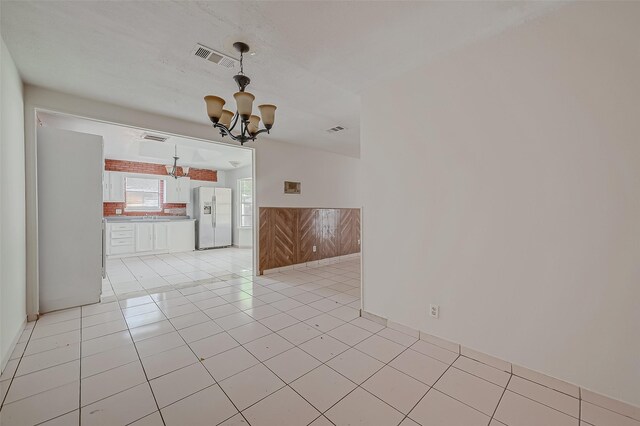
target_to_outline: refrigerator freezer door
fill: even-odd
[[[215,208],[214,203],[214,198],[215,192],[213,187],[200,187],[195,189],[194,198],[194,213],[196,221],[196,249],[204,249],[214,247],[215,238],[215,234],[213,225],[215,216],[214,212]]]
[[[230,188],[215,188],[215,196],[214,200],[215,212],[215,240],[214,247],[221,247],[230,246],[232,243],[232,195]]]

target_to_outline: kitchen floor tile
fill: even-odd
[[[211,374],[215,380],[219,382],[251,367],[259,363],[259,361],[248,351],[243,346],[239,346],[211,357],[203,361],[203,364]]]
[[[284,387],[242,412],[252,426],[278,426],[287,425],[291,426],[300,425],[307,425],[321,414],[289,387]]]
[[[225,420],[232,417],[237,411],[231,402],[223,392],[218,385],[212,385],[172,404],[165,407],[161,410],[166,426],[201,425],[216,425]]]
[[[161,409],[177,401],[214,384],[215,381],[201,363],[196,363],[172,372],[152,380],[149,382],[158,405]]]
[[[319,366],[321,363],[310,355],[298,348],[294,347],[266,361],[265,365],[270,369],[284,381],[287,383],[291,382]]]
[[[344,352],[327,362],[327,365],[334,369],[357,384],[360,384],[370,377],[384,366],[384,364],[377,360],[353,348]]]
[[[372,333],[348,323],[344,323],[344,324],[328,332],[327,334],[333,337],[350,346],[354,346],[372,335]]]
[[[280,335],[295,345],[299,345],[321,335],[319,331],[308,325],[301,322],[294,325],[285,328],[278,331],[279,336]]]
[[[82,379],[81,384],[81,405],[85,406],[138,385],[147,381],[140,361],[136,361],[129,364],[119,367]]]
[[[402,420],[404,415],[390,406],[361,388],[357,388],[325,413],[326,417],[337,426],[364,425],[398,425]]]
[[[430,386],[434,384],[447,369],[448,365],[437,360],[412,350],[408,349],[392,361],[389,365]]]
[[[1,416],[3,425],[34,425],[54,418],[79,408],[79,382],[73,382],[17,401],[12,403],[5,404],[2,408]]]
[[[84,407],[81,410],[81,423],[84,426],[99,425],[126,425],[135,421],[143,418],[156,411],[157,407],[148,383],[144,383]]]
[[[485,426],[489,423],[490,417],[432,388],[409,414],[410,418],[423,425],[431,425],[438,426],[443,425]],[[539,426],[545,424],[540,422]]]
[[[405,347],[382,337],[375,335],[373,335],[355,346],[355,348],[377,359],[382,362],[387,363],[404,351]]]
[[[348,346],[332,337],[325,334],[319,336],[300,345],[299,346],[300,348],[320,361],[324,363],[348,349]]]
[[[140,358],[148,380],[151,380],[155,378],[198,362],[198,359],[191,349],[186,345],[184,345],[147,357]]]
[[[239,409],[243,410],[286,385],[278,377],[263,365],[259,364],[222,381],[219,384],[226,394]]]
[[[503,388],[487,381],[455,368],[449,368],[435,384],[434,388],[464,403],[489,416],[492,416],[504,391]]]
[[[239,345],[237,341],[232,338],[227,332],[222,332],[215,335],[193,342],[189,344],[191,348],[201,360],[208,358],[233,348]]]
[[[362,387],[406,415],[429,390],[429,386],[389,366],[387,365],[362,384]]]
[[[272,334],[271,330],[270,330],[259,322],[257,321],[253,321],[251,322],[232,329],[227,331],[230,335],[241,344],[245,344],[267,335]]]
[[[289,349],[293,348],[292,344],[282,337],[275,333],[272,333],[265,336],[245,344],[244,347],[248,350],[258,359],[263,362]]]
[[[357,388],[355,384],[335,371],[325,365],[321,365],[290,384],[291,387],[313,405],[317,409],[321,412],[324,412],[354,389]]]
[[[494,417],[498,420],[510,426],[536,426],[543,425],[566,426],[578,426],[578,420],[559,411],[507,390],[504,394],[499,404]]]

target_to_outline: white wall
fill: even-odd
[[[376,86],[363,95],[362,120],[364,307],[369,312],[640,406],[640,122],[638,118],[640,94],[640,3],[603,3],[573,3],[551,14],[480,43],[462,49],[410,73]],[[430,303],[441,304],[440,320],[430,319],[426,312]]]
[[[253,228],[238,228],[238,179],[252,178],[253,166],[249,165],[241,168],[230,170],[226,172],[227,178],[227,187],[232,188],[232,199],[233,213],[232,218],[233,240],[233,245],[243,248],[253,247]]]
[[[312,207],[359,208],[361,204],[358,183],[360,159],[312,149],[302,146],[273,141],[259,141],[255,143],[256,149],[256,167],[257,203],[259,207]],[[301,195],[284,194],[284,180],[301,182]]]
[[[26,288],[25,265],[26,252],[25,241],[25,186],[23,92],[23,85],[10,53],[2,39],[1,45],[0,96],[1,101],[0,114],[0,245],[0,370],[4,369],[14,345],[19,337],[26,319]]]

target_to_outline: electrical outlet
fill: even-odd
[[[432,318],[437,319],[439,318],[439,305],[435,305],[431,304],[430,307],[430,311],[429,313]]]
[[[317,250],[316,246],[314,245],[312,249],[313,252],[316,252]]]
[[[116,209],[115,211],[116,215],[118,215],[122,214],[122,209]]]

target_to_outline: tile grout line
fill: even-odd
[[[25,353],[28,345],[31,340],[32,335],[35,328],[35,323],[30,331],[29,336],[25,345],[26,346],[21,354],[15,369],[10,379],[8,379],[10,382],[8,386],[7,391],[4,396],[0,404],[0,410],[4,409],[6,399],[8,395],[19,368]],[[23,330],[23,332],[25,331],[27,330]]]
[[[435,385],[446,373],[449,369],[453,367],[453,362],[454,364],[457,359],[459,359],[461,355],[459,353],[457,356],[439,377],[434,381],[433,385],[430,385],[428,390],[427,391],[412,407],[407,413],[404,417],[400,423],[404,422],[407,418],[408,418],[413,421],[417,423],[416,421],[410,418],[409,417],[409,415],[416,407],[429,393],[433,388],[434,390]]]
[[[510,375],[506,385],[505,386],[496,406],[490,418],[489,424],[490,423],[491,423],[494,418],[500,404],[503,398],[507,391],[508,386],[513,376],[513,373],[510,373]]]

